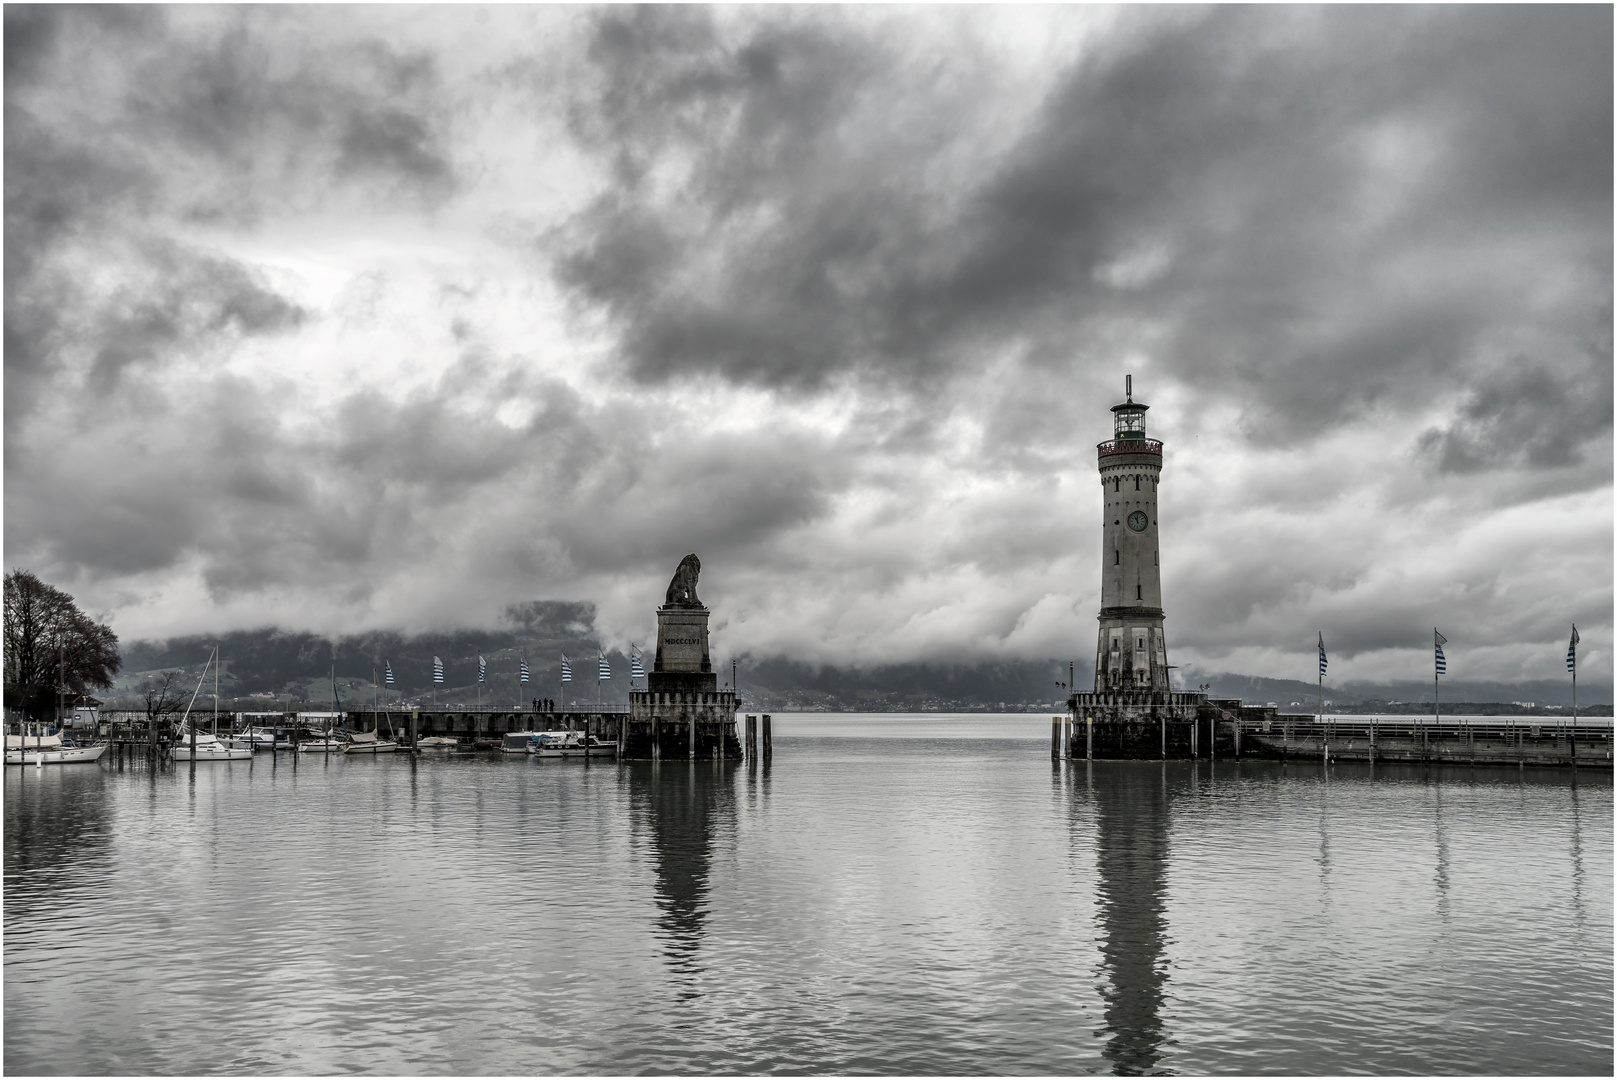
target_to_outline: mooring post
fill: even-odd
[[[1052,716],[1052,732],[1050,754],[1052,760],[1059,760],[1060,754],[1061,716]]]
[[[652,759],[660,759],[661,754],[660,737],[660,717],[654,716],[651,723]]]
[[[1093,760],[1093,716],[1090,714],[1086,716],[1086,760]]]
[[[763,714],[761,721],[762,755],[764,763],[768,764],[772,758],[772,719],[770,714]]]
[[[1166,716],[1160,717],[1161,760],[1166,760]]]
[[[693,760],[696,758],[696,719],[693,714],[688,722],[689,724],[689,744],[688,757]]]
[[[1198,739],[1199,733],[1199,716],[1191,721],[1191,730],[1190,749],[1192,759],[1197,759],[1199,755]]]

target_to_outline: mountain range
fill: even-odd
[[[365,706],[378,698],[385,663],[393,669],[389,702],[522,705],[537,697],[625,703],[629,690],[630,660],[618,649],[604,652],[612,678],[599,682],[593,604],[535,600],[508,608],[503,626],[405,635],[383,631],[336,638],[277,628],[131,642],[121,647],[125,666],[106,698],[112,705],[132,705],[144,686],[165,671],[182,671],[197,679],[216,642],[220,649],[219,694],[242,709],[260,703],[265,711],[296,707]],[[1048,709],[1067,696],[1068,661],[1054,659],[889,664],[867,668],[797,663],[787,658],[741,656],[737,677],[745,708],[812,708],[902,711],[928,709]],[[1190,671],[1188,684],[1209,684],[1211,696],[1312,707],[1319,695],[1316,683],[1243,674]],[[1571,703],[1569,682],[1498,683],[1455,679],[1441,686],[1445,703],[1524,702],[1555,706]],[[1326,685],[1323,698],[1336,706],[1379,706],[1432,701],[1430,682],[1350,682]],[[1579,706],[1612,703],[1611,685],[1579,685]],[[1092,686],[1093,668],[1078,662],[1071,677],[1081,692]],[[445,682],[435,688],[432,682],[434,656],[444,661]],[[570,662],[572,682],[560,683],[564,655]],[[522,685],[518,673],[522,660],[530,666],[530,683]],[[485,681],[478,683],[478,656],[486,660]],[[730,671],[719,670],[720,687],[729,687]]]

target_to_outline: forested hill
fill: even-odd
[[[478,655],[489,661],[483,699],[509,703],[558,695],[562,654],[572,659],[574,680],[567,690],[594,699],[597,670],[593,604],[538,601],[511,607],[505,627],[491,630],[463,630],[407,636],[385,631],[335,638],[272,628],[231,633],[217,638],[198,636],[128,643],[123,650],[124,668],[109,698],[127,697],[159,671],[180,668],[196,679],[217,640],[221,657],[220,694],[226,700],[255,696],[282,701],[329,705],[333,666],[344,704],[369,702],[373,675],[386,661],[393,667],[395,698],[430,698],[433,656],[445,661],[445,684],[437,691],[442,702],[476,701]],[[627,700],[629,667],[627,657],[610,652],[615,677],[603,686],[603,700]],[[533,676],[526,692],[518,682],[518,662],[525,657]]]
[[[565,689],[565,700],[626,701],[629,688],[630,661],[620,651],[607,654],[613,677],[598,687],[593,604],[537,600],[510,608],[502,628],[408,635],[381,632],[337,638],[271,628],[227,634],[221,638],[221,699],[242,707],[331,706],[333,664],[343,705],[364,705],[373,700],[372,677],[387,660],[395,671],[393,702],[432,701],[431,664],[435,655],[444,659],[447,677],[436,698],[444,703],[516,705],[536,698],[564,698],[560,669],[563,653],[572,660],[573,680]],[[1068,663],[1059,659],[999,660],[894,664],[866,668],[798,663],[785,658],[755,658],[742,655],[739,681],[745,707],[759,709],[813,708],[900,711],[977,708],[1045,711],[1065,699]],[[213,638],[196,636],[161,641],[130,642],[123,647],[124,669],[107,701],[126,705],[157,672],[179,669],[189,673],[192,688],[213,646]],[[1174,688],[1188,690],[1209,682],[1213,696],[1312,708],[1317,698],[1313,682],[1186,670]],[[1443,699],[1457,703],[1531,701],[1541,705],[1565,705],[1570,699],[1570,685],[1556,682],[1509,684],[1455,680],[1444,681]],[[1328,682],[1323,696],[1337,706],[1376,707],[1377,703],[1431,701],[1431,684]],[[1610,704],[1610,685],[1580,685],[1580,705]],[[1080,691],[1092,685],[1092,668],[1079,662],[1074,677]],[[721,687],[729,683],[728,657],[713,658]],[[479,693],[476,662],[479,653],[488,660],[488,676]],[[518,663],[525,657],[533,676],[526,688],[518,682]]]

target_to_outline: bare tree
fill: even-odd
[[[7,706],[23,708],[31,718],[40,719],[53,712],[59,692],[76,697],[91,688],[109,688],[122,663],[114,631],[81,612],[70,595],[43,582],[30,571],[17,569],[4,576],[4,701]]]
[[[155,681],[148,679],[142,690],[142,701],[147,720],[150,737],[155,745],[159,727],[169,718],[181,712],[188,701],[183,686],[177,682],[181,671],[166,671]]]

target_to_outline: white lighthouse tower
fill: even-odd
[[[1157,493],[1162,469],[1162,442],[1146,437],[1145,415],[1149,406],[1132,401],[1132,376],[1126,378],[1126,402],[1113,406],[1114,438],[1098,445],[1098,466],[1103,489],[1103,528],[1101,602],[1095,672],[1095,692],[1168,692],[1170,688],[1163,623]]]

